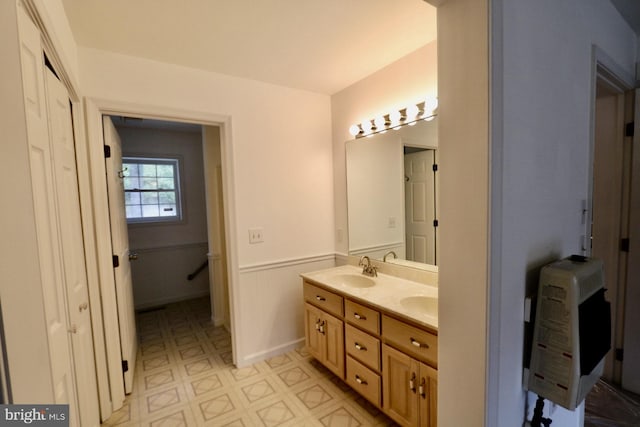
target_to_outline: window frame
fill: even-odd
[[[138,226],[159,225],[184,223],[186,217],[185,198],[185,194],[183,186],[182,172],[184,169],[182,156],[176,155],[140,154],[124,154],[122,158],[124,178],[128,176],[127,172],[125,169],[125,164],[137,164],[172,165],[174,168],[174,190],[167,191],[175,191],[176,197],[176,215],[133,218],[126,217],[126,193],[133,190],[126,190],[123,182],[123,191],[125,194],[125,217],[128,226]],[[157,189],[158,193],[163,189]]]

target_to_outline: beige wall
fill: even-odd
[[[438,10],[438,29],[439,155],[440,193],[439,244],[439,310],[438,421],[440,427],[484,426],[486,394],[486,356],[488,283],[489,169],[489,77],[488,0],[447,0]]]

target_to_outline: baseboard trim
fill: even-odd
[[[245,356],[244,359],[237,361],[237,368],[241,368],[249,366],[253,364],[267,359],[276,356],[280,355],[295,349],[301,347],[305,341],[305,338],[301,338],[269,349]]]

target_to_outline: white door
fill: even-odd
[[[107,181],[113,255],[117,257],[119,266],[114,268],[114,273],[121,345],[122,359],[129,367],[124,373],[125,391],[128,395],[132,391],[137,349],[137,343],[131,269],[129,255],[129,246],[127,224],[125,214],[125,196],[122,175],[122,159],[121,142],[117,132],[110,118],[105,116],[103,120],[104,136],[105,145],[110,147],[111,155],[106,160]]]
[[[631,181],[631,194],[629,218],[629,249],[627,267],[627,279],[625,301],[624,341],[624,353],[622,365],[622,387],[640,395],[640,253],[640,148],[640,109],[640,90],[636,88],[635,101],[635,125],[633,145]]]
[[[435,213],[435,180],[433,166],[435,162],[433,150],[430,149],[404,155],[405,177],[405,211],[406,259],[429,264],[436,264],[435,241],[435,229],[434,225]]]
[[[69,98],[65,87],[50,70],[46,69],[45,83],[47,99],[51,148],[53,152],[53,169],[55,177],[55,184],[65,283],[68,303],[69,317],[80,417],[82,426],[99,425],[99,415],[96,374],[90,314],[87,278],[84,251],[75,151],[75,147]]]
[[[27,179],[31,179],[33,201],[35,210],[35,226],[38,239],[38,257],[36,261],[40,270],[44,301],[44,305],[53,388],[54,404],[70,404],[70,422],[72,426],[79,425],[75,388],[66,296],[65,290],[58,230],[51,148],[49,139],[47,109],[44,82],[44,59],[39,32],[20,6],[18,16],[21,62],[23,78],[23,90],[27,121],[29,158],[31,167]]]

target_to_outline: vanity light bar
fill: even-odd
[[[356,138],[367,137],[379,133],[383,133],[391,129],[397,129],[405,125],[412,125],[416,123],[420,120],[431,121],[435,116],[435,110],[437,109],[438,103],[435,97],[419,103],[397,111],[365,121],[359,124],[353,124],[349,129],[350,134]]]

